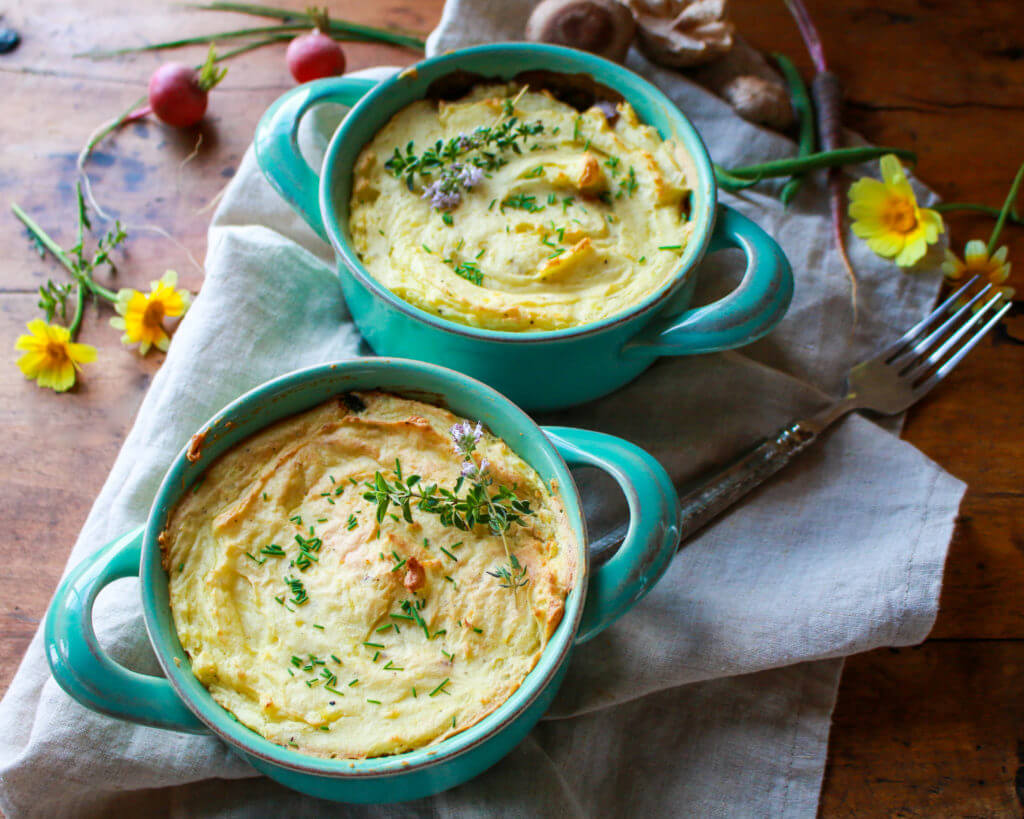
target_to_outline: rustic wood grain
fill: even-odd
[[[1021,796],[1016,786],[1022,734],[1019,682],[1024,671],[1024,604],[1024,435],[1024,348],[1006,333],[987,342],[909,418],[904,436],[970,486],[951,551],[939,617],[932,639],[921,648],[873,652],[848,660],[837,707],[822,805],[822,816],[1020,816]],[[1015,0],[968,4],[952,0],[849,0],[845,2],[808,2],[847,94],[845,123],[874,142],[912,147],[920,154],[918,173],[947,199],[971,199],[998,205],[1019,160],[1024,123],[1024,19]],[[37,390],[10,363],[0,368],[0,470],[0,515],[6,535],[0,542],[0,689],[6,688],[49,600],[71,546],[161,357],[136,358],[105,325],[108,314],[89,311],[82,337],[100,348],[100,359],[74,394],[59,396]],[[91,131],[141,95],[158,54],[98,63],[70,58],[77,51],[240,26],[247,18],[191,11],[159,0],[35,0],[6,5],[4,22],[19,29],[25,41],[15,53],[0,58],[4,144],[0,157],[0,191],[23,206],[61,241],[69,240],[74,155]],[[114,284],[140,286],[169,268],[178,269],[186,286],[199,288],[209,204],[236,168],[261,111],[291,84],[283,66],[283,47],[274,46],[234,62],[200,129],[181,133],[150,123],[132,126],[104,144],[90,167],[99,200],[132,224],[157,224],[177,241],[136,229]],[[34,309],[34,291],[56,268],[29,252],[18,224],[0,213],[0,342],[8,351]],[[807,73],[809,61],[783,3],[733,0],[733,15],[745,37],[764,50],[787,52]],[[332,1],[334,16],[427,33],[439,17],[442,0]],[[351,68],[411,62],[413,53],[395,48],[355,44],[346,48]],[[988,234],[989,220],[958,216],[949,221],[956,245]],[[1013,258],[1024,259],[1024,229],[1010,228],[1005,236]],[[1010,282],[1024,292],[1024,262],[1019,262]],[[199,62],[203,49],[181,51],[179,59]],[[1011,333],[1024,339],[1024,315],[1016,316]]]

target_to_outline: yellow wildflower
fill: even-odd
[[[149,294],[132,289],[123,289],[119,292],[114,306],[119,316],[110,319],[111,326],[124,331],[122,342],[127,345],[139,343],[139,352],[145,355],[152,345],[165,351],[169,343],[169,335],[163,324],[164,318],[182,316],[190,305],[191,295],[186,289],[175,289],[177,282],[177,273],[169,269],[160,280],[151,282]]]
[[[865,240],[870,248],[880,256],[892,259],[901,267],[910,267],[925,256],[928,245],[936,242],[945,228],[940,214],[933,210],[918,207],[915,195],[897,158],[890,154],[880,159],[882,181],[864,177],[851,185],[849,213],[854,234]]]
[[[945,261],[942,268],[947,278],[952,281],[960,281],[978,275],[982,277],[982,281],[988,282],[1007,300],[1012,299],[1015,293],[1014,287],[1003,286],[1010,273],[1011,264],[1007,261],[1008,251],[1007,246],[1002,246],[989,256],[985,242],[976,239],[968,242],[965,247],[963,261],[947,248]],[[979,308],[985,300],[978,302]]]
[[[59,325],[49,325],[43,319],[37,318],[27,323],[28,334],[20,335],[14,349],[26,351],[16,363],[26,378],[36,381],[38,386],[62,392],[73,386],[76,380],[76,371],[81,369],[80,364],[95,361],[97,354],[96,349],[90,345],[72,342],[69,329]]]

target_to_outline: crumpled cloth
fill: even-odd
[[[964,486],[909,445],[863,416],[849,417],[807,453],[682,549],[655,590],[615,625],[575,652],[565,684],[551,712],[512,754],[477,780],[422,802],[387,806],[340,806],[301,796],[261,777],[217,739],[140,727],[90,712],[65,695],[51,679],[38,633],[0,707],[0,807],[10,817],[83,815],[210,816],[328,815],[379,816],[814,816],[824,773],[830,719],[844,656],[876,647],[915,644],[926,637],[935,618],[945,556]],[[769,337],[739,352],[662,360],[635,382],[607,399],[540,419],[608,431],[638,443],[656,455],[681,485],[697,479],[796,417],[820,407],[839,390],[847,367],[895,336],[930,309],[941,279],[933,261],[909,275],[876,258],[856,239],[850,247],[860,278],[859,320],[853,329],[848,285],[831,241],[823,178],[811,177],[788,210],[763,189],[723,198],[762,225],[783,244],[796,274],[796,296],[786,319]],[[295,368],[370,353],[350,321],[332,265],[332,254],[261,178],[250,150],[220,204],[210,229],[206,281],[174,340],[68,562],[70,567],[144,519],[167,464],[207,417],[252,386]],[[633,52],[628,65],[660,86],[692,118],[716,161],[730,166],[792,154],[791,141],[741,120],[718,98]],[[450,0],[429,52],[520,37],[530,0]],[[94,618],[101,641],[117,659],[141,671],[159,673],[142,622],[135,580],[123,580],[101,595]],[[625,504],[606,479],[580,471],[592,530],[598,534],[620,522]],[[710,255],[700,266],[699,300],[725,292],[741,271],[736,254]],[[321,152],[338,118],[325,110],[310,117],[302,137],[312,157]]]

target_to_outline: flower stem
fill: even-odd
[[[916,154],[911,150],[889,147],[852,147],[814,153],[803,156],[771,161],[728,170],[731,175],[739,177],[759,176],[765,178],[784,176],[824,168],[830,168],[865,162],[888,154],[892,154],[912,162],[916,162]]]
[[[116,302],[117,294],[92,280],[89,276],[82,273],[63,249],[16,203],[12,203],[11,208],[16,217],[23,223],[33,237],[64,266],[79,285],[79,297],[84,298],[83,289],[112,303]]]
[[[84,312],[85,300],[85,289],[80,282],[76,290],[75,301],[75,312],[71,323],[68,328],[71,341],[75,341],[80,327]]]
[[[41,243],[73,276],[77,276],[77,270],[71,260],[60,246],[16,203],[11,203],[11,209],[14,214],[25,226],[31,235]]]
[[[1024,163],[1022,163],[1018,170],[995,224],[987,246],[987,251],[989,258],[994,253],[999,237],[1007,219],[1009,213],[1016,199],[1024,174]]]
[[[1002,210],[998,208],[978,203],[966,202],[941,202],[930,206],[935,210],[941,213],[960,212],[975,212],[998,218]],[[1007,222],[1019,225],[1024,225],[1024,218],[1012,207],[1007,216]]]

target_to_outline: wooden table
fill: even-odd
[[[1024,347],[1005,332],[987,340],[947,382],[910,414],[904,437],[970,485],[951,551],[939,619],[931,638],[919,648],[880,650],[848,659],[839,695],[822,803],[823,815],[1019,815],[1024,797],[1024,698],[1019,697],[1024,670],[1024,480]],[[919,173],[947,199],[1000,203],[1017,165],[1024,157],[1024,18],[1014,0],[967,4],[952,0],[867,0],[839,2],[808,3],[848,95],[846,123],[874,142],[910,147],[920,154]],[[35,311],[36,289],[57,267],[32,253],[15,219],[0,215],[0,340],[8,361],[0,370],[0,422],[2,429],[0,508],[0,686],[6,688],[47,604],[75,538],[162,356],[141,359],[121,346],[104,313],[88,311],[82,337],[100,349],[79,390],[63,397],[34,388],[16,370],[11,346]],[[4,22],[19,29],[25,41],[15,53],[0,57],[4,145],[0,155],[0,185],[5,201],[16,200],[61,242],[72,243],[74,158],[90,131],[141,95],[157,55],[119,62],[71,60],[76,51],[239,27],[246,18],[186,11],[161,0],[34,0],[8,4]],[[117,277],[120,284],[142,286],[168,268],[177,268],[185,285],[198,290],[203,273],[188,257],[203,258],[210,202],[235,171],[263,108],[292,84],[283,64],[283,47],[274,46],[237,60],[212,99],[210,112],[200,131],[177,133],[151,123],[136,125],[104,144],[90,167],[98,197],[132,219],[161,225],[177,242],[136,231]],[[762,49],[784,51],[809,73],[809,61],[783,3],[734,0],[733,14],[742,33]],[[428,32],[439,18],[442,0],[334,0],[334,16]],[[416,55],[389,47],[347,46],[350,68],[411,62]],[[956,217],[950,224],[958,246],[971,237],[988,237],[989,220]],[[1024,229],[1007,230],[1017,289],[1024,290]],[[1024,338],[1019,307],[1009,332]]]

